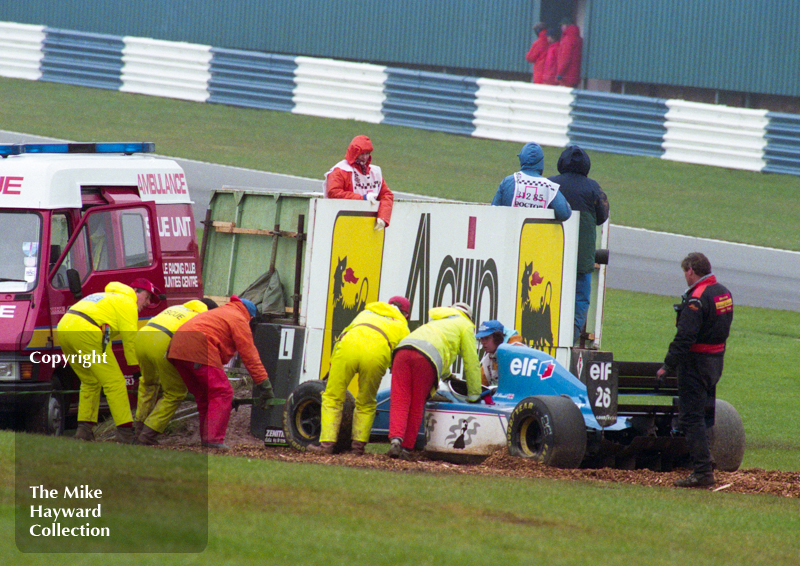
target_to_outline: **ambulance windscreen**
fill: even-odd
[[[38,214],[25,211],[5,211],[0,213],[0,226],[4,227],[4,237],[0,239],[0,292],[24,292],[29,291],[35,287],[38,279],[40,258],[41,218]]]

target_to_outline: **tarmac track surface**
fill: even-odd
[[[685,290],[685,282],[678,264],[689,251],[700,251],[707,255],[719,280],[730,288],[736,304],[800,312],[800,253],[626,227],[612,224],[609,237],[610,258],[607,274],[607,286],[611,288],[677,297]],[[193,208],[196,222],[200,223],[204,219],[212,190],[227,186],[258,190],[279,189],[284,191],[321,192],[322,179],[312,179],[174,158],[184,169],[194,202]],[[8,143],[43,142],[64,142],[57,139],[0,130],[0,141]],[[396,193],[398,198],[430,198],[404,193]]]

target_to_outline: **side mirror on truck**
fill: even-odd
[[[82,297],[82,288],[80,276],[79,272],[75,269],[68,269],[66,273],[69,289],[72,293],[76,300],[80,300]]]

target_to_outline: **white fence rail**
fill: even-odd
[[[758,171],[765,167],[764,151],[767,144],[765,136],[768,123],[766,111],[734,108],[675,100],[669,100],[666,121],[667,132],[664,137],[664,159],[682,162]]]
[[[570,109],[574,98],[571,90],[565,88],[489,79],[478,79],[477,104],[474,123],[476,128],[472,136],[476,137],[525,143],[535,141],[543,145],[559,147],[567,145],[569,141],[567,132],[570,121]]]
[[[43,56],[42,45],[46,35],[42,26],[20,24],[5,22],[0,22],[0,76],[30,80],[38,80],[41,76],[40,63]]]
[[[298,66],[295,73],[296,86],[293,96],[294,106],[293,113],[332,118],[356,120],[373,123],[380,123],[383,118],[382,108],[385,97],[383,90],[386,74],[383,66],[306,57],[297,57],[296,62]]]
[[[211,46],[154,40],[141,38],[126,37],[123,52],[122,86],[119,90],[126,92],[201,102],[205,102],[210,95],[207,88],[210,77],[209,68],[211,58]]]

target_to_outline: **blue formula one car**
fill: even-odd
[[[534,459],[550,466],[566,468],[586,467],[647,468],[666,471],[688,463],[687,445],[677,426],[677,384],[674,377],[661,383],[654,377],[661,363],[614,361],[610,353],[576,349],[572,350],[571,371],[543,351],[519,345],[500,345],[497,355],[499,379],[497,387],[484,389],[481,402],[469,403],[466,399],[466,383],[454,378],[443,381],[436,395],[426,403],[425,414],[416,445],[430,457],[459,463],[480,461],[505,447],[511,455]],[[729,403],[717,399],[715,406],[707,408],[712,453],[718,470],[731,471],[738,469],[744,455],[744,431],[741,418]],[[324,381],[302,383],[287,400],[284,415],[284,432],[289,443],[299,449],[318,439],[319,407],[316,400],[324,388]],[[377,412],[372,431],[372,441],[388,440],[390,401],[389,390],[378,392]],[[342,450],[349,448],[349,417],[345,414],[339,440]],[[352,410],[352,398],[345,404],[345,413]],[[313,396],[305,392],[313,388],[318,392]]]
[[[661,363],[623,362],[613,361],[610,353],[587,350],[572,350],[572,373],[549,354],[521,345],[500,345],[497,356],[499,373],[498,387],[483,391],[493,404],[466,402],[466,383],[456,379],[444,380],[435,398],[427,402],[417,446],[423,447],[429,457],[459,462],[480,461],[505,446],[511,455],[538,460],[547,465],[565,468],[585,467],[648,468],[667,471],[688,462],[688,449],[677,423],[677,382],[673,377],[660,384],[654,376]],[[718,469],[729,471],[738,469],[744,454],[744,431],[741,419],[733,406],[718,399],[715,406],[707,408],[707,422],[714,423],[710,430],[712,454]],[[389,391],[381,391],[378,400],[378,411],[373,428],[374,437],[388,437]]]

